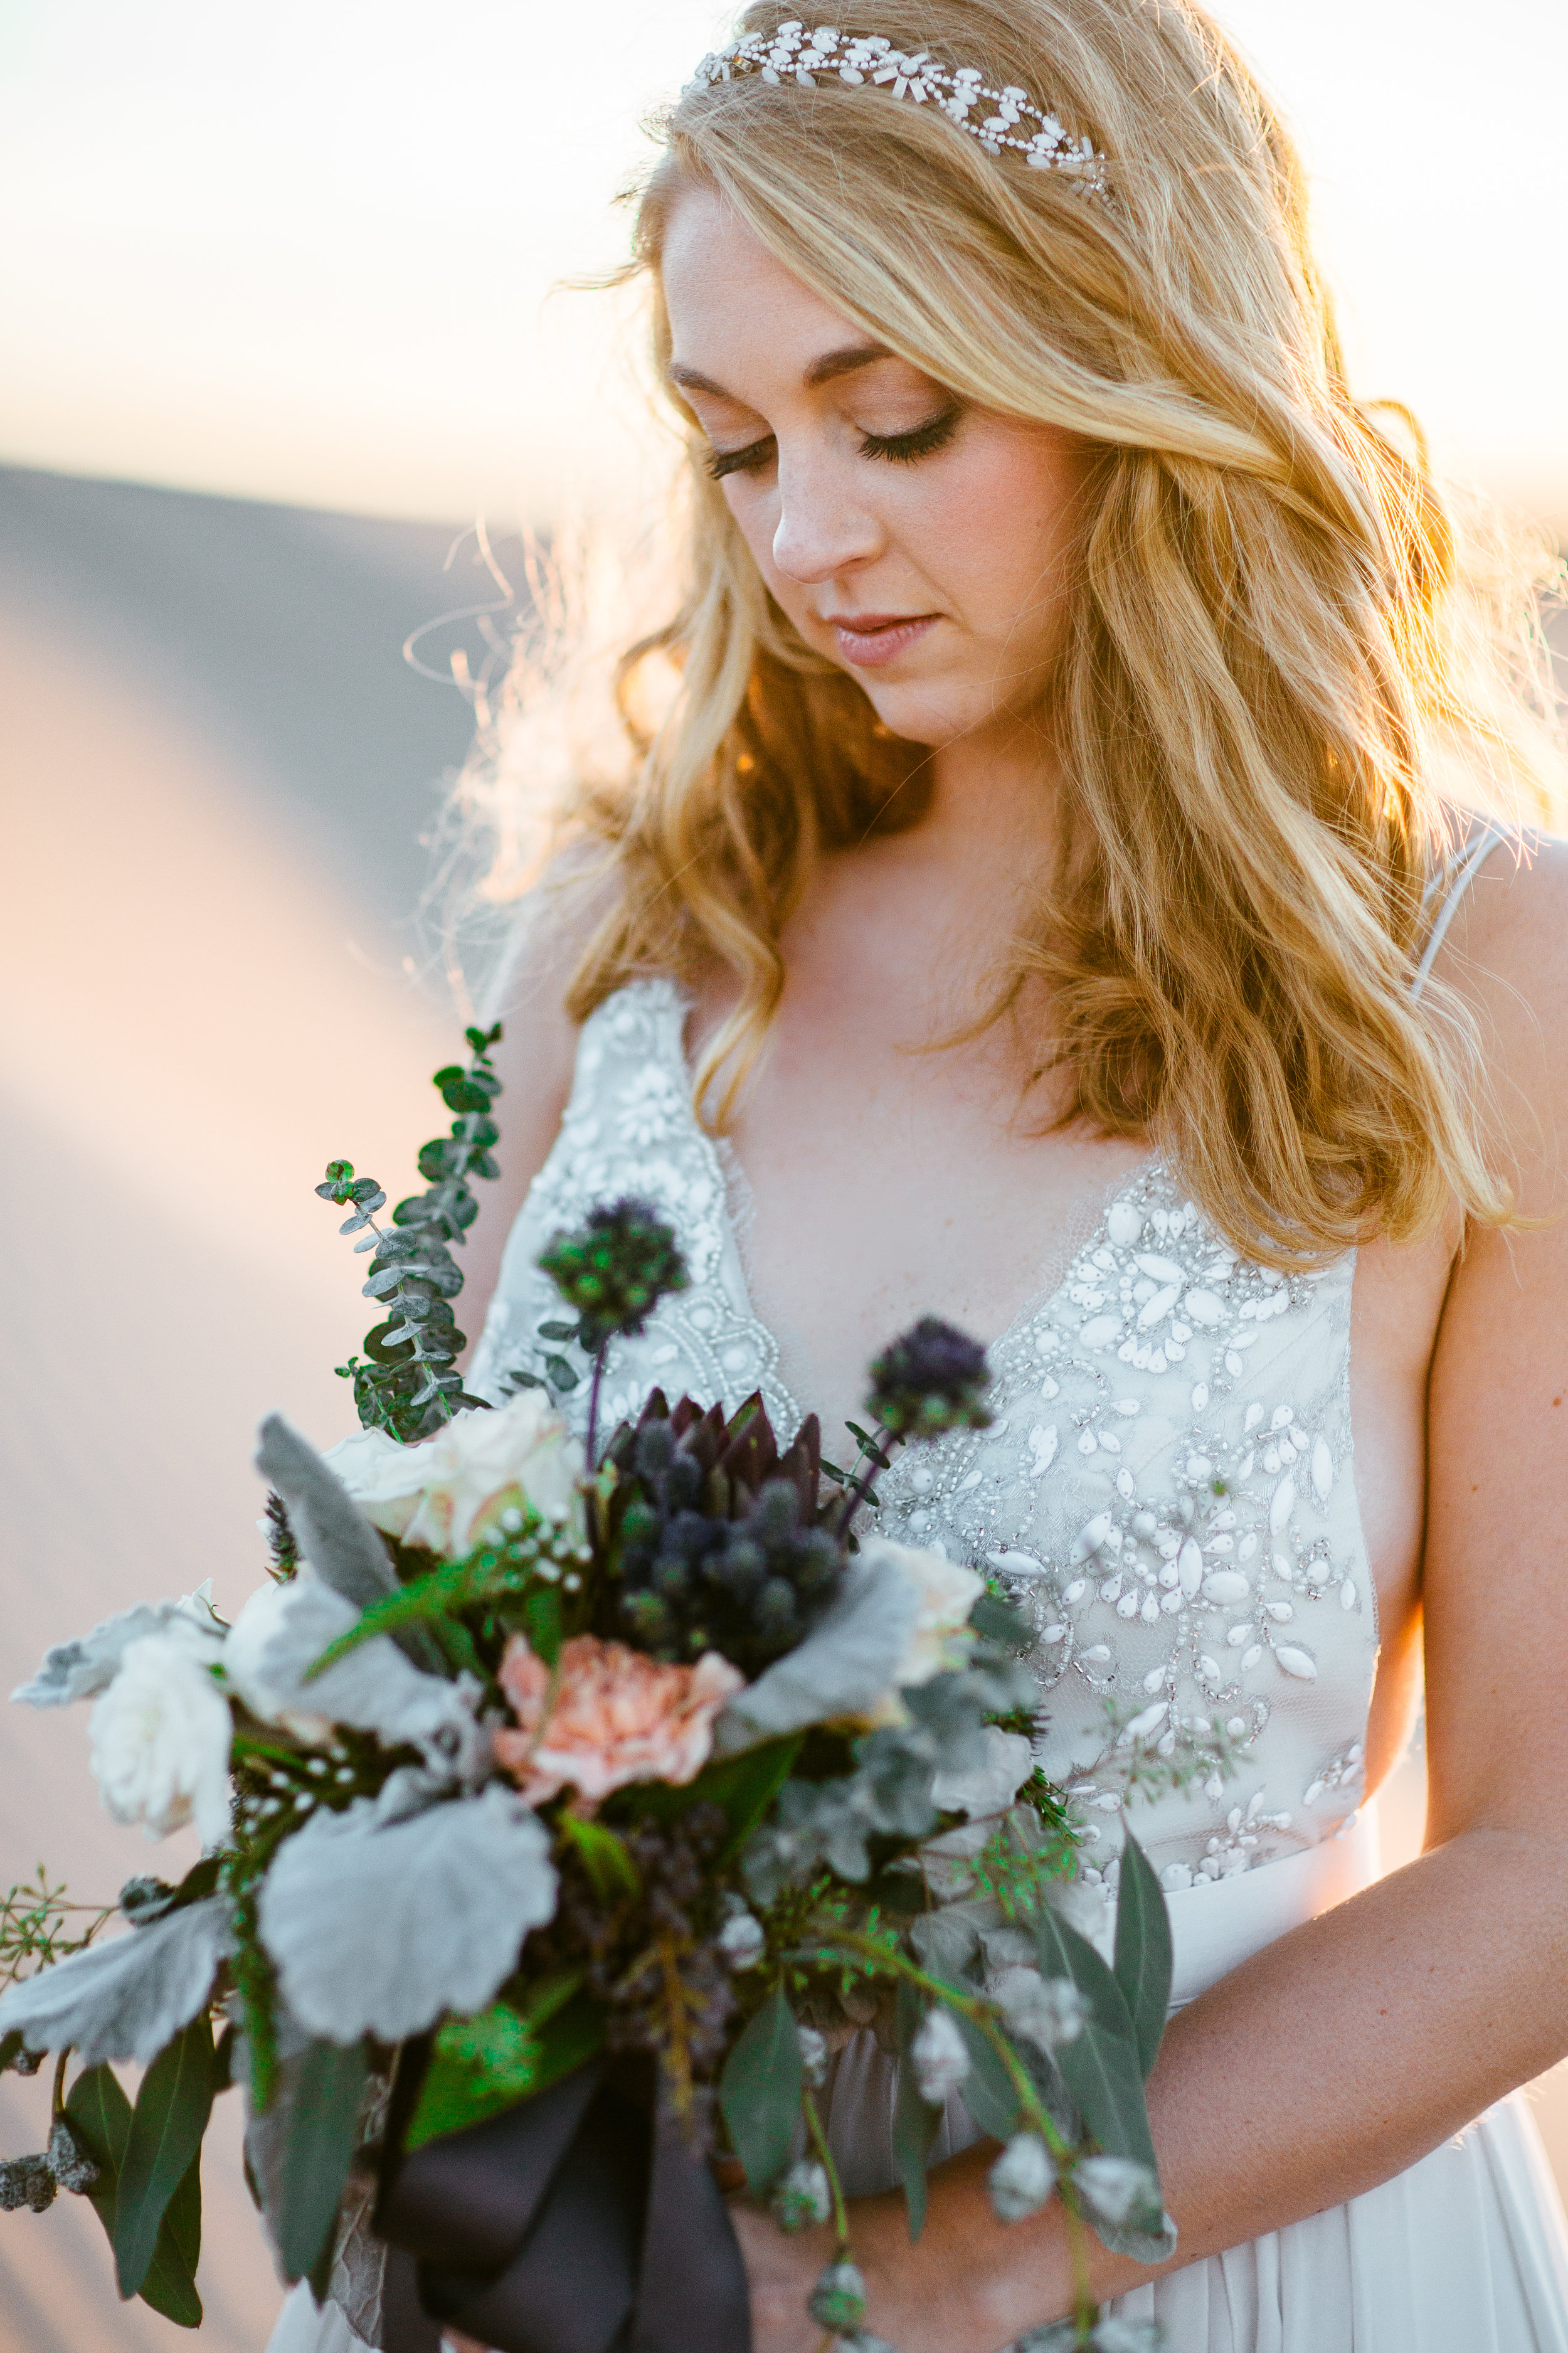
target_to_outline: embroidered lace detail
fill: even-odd
[[[986,1568],[1003,1579],[1035,1624],[1038,1763],[1074,1795],[1091,1852],[1089,1878],[1112,1887],[1123,1812],[1135,1801],[1138,1836],[1170,1887],[1202,1884],[1321,1841],[1354,1809],[1377,1645],[1375,1601],[1355,1497],[1348,1387],[1352,1253],[1314,1277],[1286,1277],[1237,1259],[1157,1161],[1118,1189],[1055,1291],[1026,1310],[990,1350],[996,1418],[989,1429],[900,1452],[880,1485],[886,1531]],[[625,988],[585,1024],[563,1129],[513,1229],[472,1385],[499,1397],[518,1367],[542,1377],[559,1348],[538,1335],[560,1306],[534,1261],[551,1234],[602,1198],[635,1191],[654,1200],[679,1230],[693,1280],[611,1358],[604,1409],[610,1421],[635,1409],[648,1385],[734,1404],[755,1387],[784,1432],[801,1416],[778,1372],[778,1344],[752,1311],[718,1152],[691,1113],[681,997],[668,981]],[[580,1421],[586,1405],[581,1356],[564,1409]]]
[[[1043,1707],[1037,1758],[1079,1799],[1090,1844],[1108,1843],[1129,1799],[1138,1797],[1140,1841],[1155,1847],[1171,1886],[1189,1884],[1317,1841],[1344,1809],[1299,1817],[1307,1759],[1321,1757],[1327,1724],[1343,1724],[1345,1747],[1363,1731],[1376,1646],[1375,1604],[1353,1491],[1348,1394],[1350,1258],[1314,1277],[1285,1277],[1237,1259],[1159,1163],[1119,1192],[1058,1291],[991,1350],[997,1418],[989,1430],[898,1457],[880,1487],[889,1531],[996,1571],[1033,1619]]]
[[[686,1006],[672,984],[660,980],[628,986],[599,1008],[583,1029],[573,1092],[555,1145],[531,1187],[510,1237],[470,1382],[476,1394],[500,1398],[519,1370],[547,1379],[559,1396],[563,1387],[550,1364],[565,1362],[574,1378],[562,1403],[585,1405],[587,1359],[574,1345],[541,1338],[540,1326],[562,1317],[560,1297],[535,1262],[554,1231],[578,1223],[594,1204],[630,1193],[651,1201],[677,1229],[688,1263],[689,1288],[666,1302],[644,1335],[614,1345],[607,1363],[600,1420],[606,1429],[637,1409],[650,1387],[733,1402],[758,1389],[771,1418],[787,1435],[803,1417],[778,1376],[778,1344],[751,1311],[729,1207],[726,1173],[715,1144],[697,1124],[690,1103],[683,1042]]]

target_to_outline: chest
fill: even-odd
[[[731,1129],[727,1145],[749,1289],[758,1317],[779,1335],[796,1394],[810,1397],[831,1430],[861,1410],[867,1363],[894,1332],[931,1313],[989,1342],[1056,1279],[1094,1227],[1106,1198],[1149,1156],[1146,1143],[1054,1127],[1060,1094],[1048,1083],[1030,1087],[1027,1059],[1005,1023],[981,1038],[952,1039],[934,1002],[916,1025],[888,1018],[879,1000],[840,997],[808,976],[790,987]],[[700,1041],[710,1010],[699,1001],[689,1023],[692,1042]]]

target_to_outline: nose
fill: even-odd
[[[801,586],[815,586],[874,560],[883,551],[884,534],[876,518],[855,495],[843,470],[822,456],[792,459],[781,448],[778,479],[779,511],[773,541],[773,558],[780,573]]]

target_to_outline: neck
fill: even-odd
[[[1036,877],[1051,871],[1059,840],[1059,767],[1039,728],[1026,722],[1011,722],[972,733],[933,751],[931,757],[932,791],[928,809],[911,838],[924,856],[940,860],[952,878],[955,898],[987,893],[998,915]]]

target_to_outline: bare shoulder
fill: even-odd
[[[1498,1142],[1517,1162],[1522,1207],[1548,1215],[1568,1206],[1563,1167],[1568,1156],[1568,839],[1533,833],[1518,844],[1507,839],[1488,857],[1460,902],[1435,965],[1435,974],[1466,1002],[1478,1020]]]

